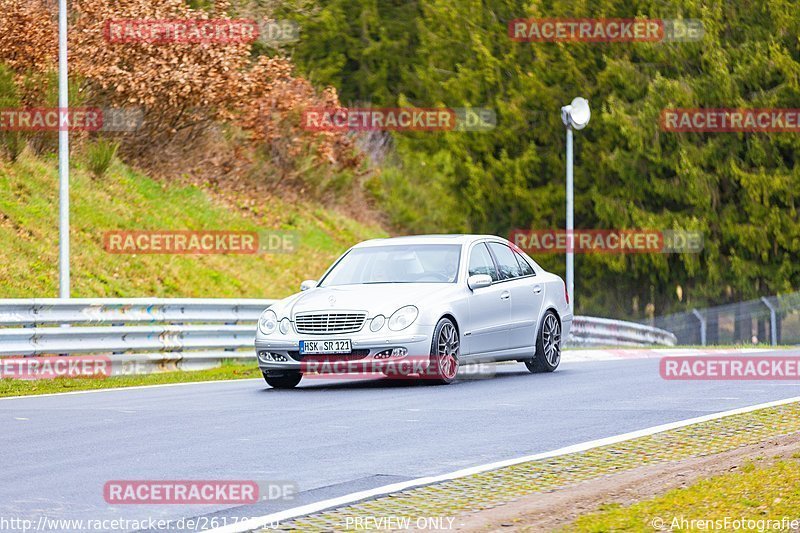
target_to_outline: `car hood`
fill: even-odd
[[[381,314],[388,316],[401,307],[408,305],[415,305],[419,307],[426,300],[454,288],[455,284],[411,283],[388,283],[384,284],[349,285],[315,288],[290,297],[282,311],[292,317],[299,313],[314,311],[352,310],[367,311],[369,317]]]

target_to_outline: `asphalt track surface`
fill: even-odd
[[[446,387],[383,379],[366,381],[305,379],[295,391],[271,390],[259,379],[0,400],[0,518],[29,519],[37,523],[42,516],[52,519],[176,519],[201,516],[232,520],[261,515],[396,482],[545,451],[680,420],[800,395],[800,381],[666,381],[659,376],[658,359],[569,362],[569,351],[557,373],[530,375],[522,364],[496,366],[496,375],[489,379],[462,379]],[[244,506],[174,505],[109,505],[103,498],[103,485],[110,480],[170,480],[244,480],[295,484],[299,493],[291,500],[272,500]]]

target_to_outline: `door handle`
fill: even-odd
[[[506,300],[510,298],[510,293],[509,291],[505,291],[501,293],[500,298],[502,300]]]
[[[538,294],[542,292],[542,286],[540,285],[534,285],[533,288],[533,292],[536,294]]]

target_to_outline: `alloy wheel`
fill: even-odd
[[[544,321],[542,334],[544,353],[546,359],[549,365],[554,366],[558,365],[561,355],[561,326],[557,318],[552,314],[548,314]]]
[[[458,361],[460,344],[457,331],[452,323],[446,322],[441,329],[437,341],[437,363],[438,369],[442,376],[447,379],[454,379],[458,370]]]

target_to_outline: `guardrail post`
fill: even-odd
[[[707,346],[706,325],[706,320],[704,316],[696,309],[692,309],[692,314],[699,320],[700,324],[700,330],[701,346]]]
[[[775,307],[772,305],[766,297],[761,297],[761,300],[769,310],[770,314],[770,337],[772,346],[777,346],[777,315]]]
[[[239,321],[234,321],[232,322],[227,322],[224,324],[229,325],[237,325],[237,322]],[[229,352],[235,351],[235,348],[225,348],[224,351]]]
[[[114,327],[124,327],[125,324],[123,323],[114,323],[112,322],[111,326]],[[122,354],[125,352],[116,351],[111,353],[114,355]]]

